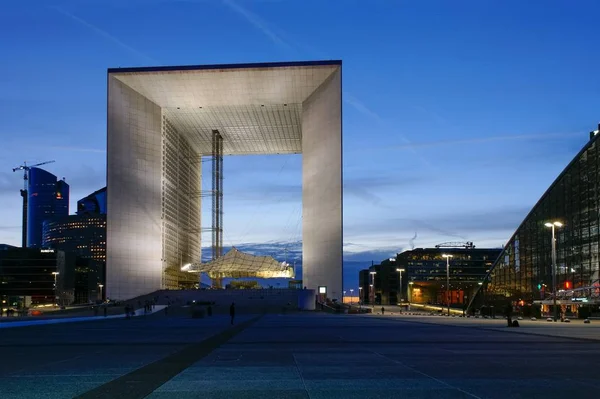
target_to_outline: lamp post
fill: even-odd
[[[343,305],[345,302],[345,296],[347,291],[345,290],[343,290],[343,294],[342,301]]]
[[[446,289],[447,309],[448,316],[450,316],[450,292],[449,271],[449,261],[453,256],[454,255],[447,254],[443,254],[442,257],[446,258],[447,285]]]
[[[58,300],[57,295],[57,277],[59,274],[59,272],[52,272],[52,273],[54,277],[54,289],[55,299],[55,303],[56,305]]]
[[[351,295],[350,303],[352,306],[353,302],[353,293],[354,289],[351,289],[349,290]]]
[[[400,295],[399,294],[398,302],[401,302],[402,298],[402,272],[403,272],[406,270],[402,268],[398,268],[395,270],[399,272],[399,289],[398,291]]]
[[[98,286],[100,290],[100,300],[103,301],[103,289],[104,285],[102,284],[98,284]]]
[[[545,226],[551,228],[552,234],[552,281],[554,297],[553,301],[553,305],[554,309],[553,310],[554,322],[557,322],[558,315],[557,302],[557,292],[556,269],[556,248],[555,227],[562,227],[563,225],[561,222],[555,221],[553,222],[549,222],[545,223]]]

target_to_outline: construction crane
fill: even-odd
[[[445,242],[434,246],[436,247],[434,248],[460,248],[460,247],[468,249],[474,249],[475,245],[471,242]]]
[[[17,167],[12,169],[14,173],[15,172],[22,170],[24,174],[23,176],[24,184],[23,188],[20,192],[23,199],[22,228],[22,246],[23,248],[27,247],[27,219],[28,197],[28,188],[29,172],[31,168],[55,162],[54,160],[42,162],[34,165],[29,165],[25,162],[21,165]]]

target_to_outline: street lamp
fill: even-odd
[[[57,297],[57,277],[59,274],[59,272],[52,272],[52,273],[54,277],[54,288],[55,298],[55,302],[56,304],[58,300]]]
[[[449,271],[449,261],[453,256],[454,255],[446,254],[442,254],[442,257],[446,258],[447,285],[446,290],[447,304],[447,308],[448,316],[450,316],[450,292]]]
[[[398,268],[395,270],[399,272],[399,296],[401,297],[402,293],[402,272],[403,272],[406,270],[402,268]],[[397,301],[400,302],[402,299],[403,298],[397,298],[401,300]]]
[[[104,301],[103,300],[103,291],[102,293],[104,285],[102,284],[98,284],[98,286],[100,290],[100,300]]]
[[[555,221],[553,222],[549,222],[545,223],[545,226],[551,228],[552,234],[552,280],[554,297],[553,302],[554,309],[553,312],[554,318],[554,322],[556,322],[558,317],[557,300],[557,293],[556,270],[556,248],[555,227],[562,227],[563,225],[561,222]]]
[[[342,304],[343,303],[345,303],[346,290],[343,290]]]
[[[350,301],[351,306],[353,303],[353,293],[354,289],[350,289],[350,295],[351,293]]]

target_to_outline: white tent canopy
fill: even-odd
[[[241,252],[234,247],[223,256],[207,263],[192,263],[186,271],[195,272],[206,272],[211,279],[228,278],[294,278],[294,268],[285,262],[279,262],[272,257],[268,256],[257,256],[242,252]]]

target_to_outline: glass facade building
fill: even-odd
[[[418,248],[398,254],[395,261],[398,267],[404,270],[403,292],[407,292],[410,303],[435,304],[440,305],[447,304],[447,296],[452,306],[463,307],[467,305],[470,299],[475,293],[501,252],[501,248],[496,249],[468,247],[454,247],[450,248]],[[449,266],[449,273],[450,287],[448,292],[447,281],[446,258],[442,255],[450,255]]]
[[[395,258],[390,258],[382,261],[379,265],[373,265],[368,269],[370,281],[368,288],[367,299],[366,303],[373,305],[387,305],[396,304],[407,298],[402,295],[400,285],[400,278],[397,268],[397,264]]]
[[[57,253],[53,250],[26,248],[20,248],[5,246],[0,248],[0,297],[4,304],[17,302],[22,303],[41,304],[54,302],[55,294],[55,275],[52,273],[57,271]],[[29,297],[27,301],[23,300],[24,297]]]
[[[88,214],[106,214],[107,202],[107,190],[105,186],[104,188],[100,189],[77,201],[77,215]]]
[[[471,306],[477,308],[484,306],[505,306],[509,303],[525,314],[537,310],[535,314],[545,313],[549,315],[554,293],[552,273],[552,230],[544,224],[551,222],[560,222],[563,226],[555,227],[556,247],[556,295],[563,314],[580,313],[582,306],[588,312],[597,312],[600,301],[599,265],[600,225],[600,154],[596,132],[592,132],[589,141],[545,192],[510,239],[491,269]]]
[[[452,306],[465,309],[468,302],[475,294],[500,253],[502,249],[478,248],[472,247],[432,248],[418,248],[397,254],[395,258],[384,259],[381,263],[359,272],[359,283],[361,300],[366,304],[377,305],[386,305],[409,302],[419,304],[440,305],[448,303],[447,298]],[[446,259],[443,254],[451,255],[449,272],[450,290],[447,289]]]
[[[83,258],[76,256],[73,252],[58,251],[57,258],[57,266],[59,274],[57,281],[57,302],[62,305],[95,303],[104,299],[104,291],[100,287],[104,282],[104,262],[88,258]]]
[[[29,171],[28,189],[27,224],[27,247],[39,248],[42,247],[42,230],[44,221],[56,216],[67,216],[69,211],[69,185],[63,180],[58,180],[56,176],[42,169],[33,167]]]
[[[51,248],[72,253],[81,258],[86,259],[94,259],[103,262],[106,260],[106,215],[98,214],[87,214],[83,215],[72,215],[60,217],[55,217],[44,221],[42,235],[43,237],[42,244],[44,248]]]

